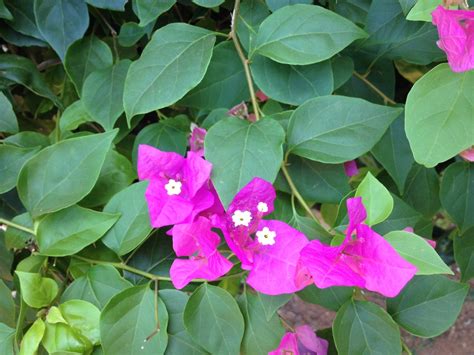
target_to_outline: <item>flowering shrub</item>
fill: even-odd
[[[460,312],[474,273],[474,13],[465,1],[331,0],[109,0],[0,0],[2,50],[0,58],[0,173],[0,354],[316,354],[411,353],[401,337],[400,329],[419,337],[434,337],[451,328]],[[295,297],[336,312],[332,328],[286,321],[279,310]]]

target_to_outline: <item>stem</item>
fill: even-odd
[[[407,345],[402,339],[401,341],[403,350],[409,355],[412,355],[412,353],[408,346]]]
[[[109,30],[112,37],[113,45],[114,52],[116,57],[116,62],[119,61],[119,54],[117,44],[117,33],[115,30],[107,20],[98,9],[96,12],[101,19]]]
[[[353,74],[355,76],[362,81],[368,86],[376,93],[382,98],[385,104],[389,103],[393,105],[394,105],[398,104],[393,100],[391,99],[387,96],[378,88],[363,75],[359,74],[358,72],[354,71]]]
[[[31,229],[15,223],[4,219],[2,218],[0,218],[0,224],[1,224],[12,227],[13,228],[26,232],[30,234],[35,235],[35,231]]]
[[[248,85],[255,117],[257,121],[260,119],[260,110],[254,88],[251,74],[249,66],[249,61],[246,57],[243,51],[237,36],[237,23],[239,14],[240,6],[240,0],[235,1],[234,9],[232,15],[231,27],[231,31],[229,35],[233,42],[237,52],[242,62],[244,69]]]
[[[16,329],[15,334],[15,343],[19,346],[21,342],[21,339],[23,335],[23,330],[24,324],[26,317],[27,306],[25,302],[23,300],[22,296],[20,296],[20,309],[18,317]]]

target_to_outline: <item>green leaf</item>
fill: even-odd
[[[108,10],[117,11],[125,11],[125,6],[128,1],[129,0],[86,0],[87,3],[97,8],[108,9]]]
[[[147,32],[145,27],[140,27],[137,23],[131,22],[127,22],[121,26],[119,35],[118,40],[119,45],[123,47],[131,47],[137,43]],[[149,24],[153,24],[152,22]]]
[[[6,248],[3,236],[4,232],[0,230],[0,278],[8,281],[12,280],[11,272],[13,260],[13,253],[11,252]]]
[[[66,53],[64,65],[67,72],[76,89],[77,93],[81,96],[83,85],[86,79],[92,72],[112,66],[113,62],[113,56],[109,46],[104,42],[94,36],[89,36],[80,39],[73,43],[68,49]]]
[[[1,279],[0,282],[0,322],[10,326],[14,327],[16,323],[15,320],[15,312],[16,314],[15,304],[12,295],[12,291],[5,284]]]
[[[124,99],[125,111],[129,119],[137,114],[145,113],[171,105],[180,99],[203,79],[211,58],[213,48],[216,38],[211,32],[201,28],[182,23],[174,23],[161,28],[155,32],[151,40],[146,46],[140,58],[132,63],[128,72],[125,84]]]
[[[71,131],[77,129],[80,125],[84,123],[93,121],[93,119],[86,110],[82,100],[78,100],[73,103],[67,107],[61,116],[60,121],[60,131],[62,132],[67,131]]]
[[[168,335],[166,331],[168,324],[168,314],[162,299],[155,299],[155,294],[149,289],[149,284],[128,288],[115,296],[111,299],[102,312],[100,322],[100,326],[102,346],[104,353],[109,354],[134,354],[155,355],[164,353],[168,342]],[[159,321],[154,317],[156,304]],[[160,331],[156,332],[158,326],[160,327]]]
[[[234,118],[226,118],[213,125],[206,135],[205,142],[205,156],[213,165],[212,181],[224,206],[228,206],[235,194],[253,178],[257,176],[272,183],[275,179],[279,170],[283,157],[282,145],[284,140],[284,132],[281,126],[274,120],[267,118],[252,123]]]
[[[21,288],[21,295],[26,304],[34,308],[40,308],[48,306],[56,297],[58,293],[58,286],[53,279],[43,277],[38,273],[21,272],[17,270],[15,272],[19,279]]]
[[[186,293],[171,289],[159,290],[160,297],[164,303],[168,312],[169,317],[168,332],[168,345],[166,349],[166,354],[172,355],[175,354],[188,354],[192,355],[203,354],[208,354],[199,345],[194,342],[186,330],[184,325],[183,318],[184,309],[190,297]]]
[[[48,44],[37,38],[21,34],[21,33],[14,30],[9,26],[2,26],[0,29],[0,36],[7,42],[16,46],[23,47],[29,47],[33,46],[44,47],[48,47]]]
[[[144,181],[131,185],[114,196],[107,204],[104,208],[104,212],[111,213],[120,213],[121,215],[118,221],[105,235],[101,240],[105,245],[121,256],[133,250],[145,240],[150,233],[152,229],[149,218],[148,209],[145,198],[145,192],[148,182]]]
[[[257,35],[258,28],[262,22],[270,13],[270,12],[264,2],[260,0],[248,0],[241,3],[237,25],[237,34],[240,41],[245,50],[249,52],[253,49]]]
[[[471,228],[461,235],[455,236],[454,241],[454,254],[456,262],[460,268],[461,274],[461,281],[466,282],[470,280],[474,275],[474,228]]]
[[[4,324],[0,323],[0,352],[4,355],[14,355],[13,347],[15,335],[15,329],[11,328]]]
[[[62,60],[64,60],[68,47],[76,40],[82,38],[88,27],[89,23],[89,15],[86,3],[81,0],[35,0],[34,13],[38,29],[42,36],[52,47]]]
[[[162,14],[169,10],[176,2],[176,0],[161,0],[157,2],[153,0],[135,0],[133,3],[133,10],[140,20],[140,24],[139,25],[143,27],[153,21],[157,18]]]
[[[73,255],[99,239],[105,234],[118,219],[120,215],[100,212],[83,208],[76,205],[70,207],[48,215],[40,221],[36,235],[40,253],[49,256],[62,256]]]
[[[311,0],[265,0],[266,3],[269,9],[273,12],[281,8],[289,5],[300,4],[311,4],[314,2]]]
[[[34,240],[35,236],[27,232],[13,228],[8,228],[5,234],[5,244],[8,249],[22,249],[31,244],[31,241]],[[24,213],[14,217],[11,222],[13,222],[31,229],[33,230],[34,226],[33,221],[28,213]]]
[[[440,3],[438,0],[421,0],[416,2],[414,6],[411,9],[406,18],[407,20],[412,21],[419,21],[432,22],[432,16],[431,14]]]
[[[400,5],[402,8],[404,15],[406,16],[410,11],[416,3],[419,0],[399,0]]]
[[[354,64],[353,60],[349,57],[343,56],[336,56],[331,59],[332,70],[333,74],[334,90],[338,89],[353,77],[354,68]]]
[[[284,103],[297,106],[314,97],[328,95],[332,93],[334,88],[332,67],[330,61],[325,61],[315,64],[302,66],[281,64],[261,56],[257,56],[251,66],[252,74],[256,84],[266,95],[275,100]]]
[[[5,143],[16,146],[25,148],[46,147],[51,144],[51,143],[48,137],[38,132],[28,131],[23,131],[5,138],[3,141]]]
[[[14,21],[8,21],[8,24],[15,30],[27,36],[33,37],[40,40],[43,40],[42,36],[39,31],[37,27],[35,18],[34,13],[34,1],[27,1],[9,0],[4,1],[13,16]]]
[[[263,301],[257,294],[246,291],[238,299],[239,306],[245,321],[245,330],[241,348],[241,353],[258,355],[267,353],[277,348],[281,339],[285,332],[278,315],[274,314],[268,320],[267,318]]]
[[[192,0],[192,2],[200,6],[208,8],[212,8],[220,5],[226,0]]]
[[[293,294],[269,295],[264,294],[260,293],[257,293],[256,296],[259,300],[259,305],[262,307],[265,314],[265,318],[268,323],[271,320],[278,310],[291,300],[293,296]]]
[[[132,286],[128,281],[124,279],[114,267],[107,265],[97,265],[90,268],[85,275],[78,278],[70,284],[61,297],[61,301],[65,302],[70,300],[79,299],[89,302],[101,309],[103,309],[109,300],[114,296],[124,290]]]
[[[4,94],[0,92],[0,132],[13,133],[11,134],[18,133],[19,129],[17,119],[14,111],[10,102]]]
[[[404,119],[402,115],[395,120],[393,122],[377,144],[372,148],[371,152],[386,170],[395,182],[400,193],[403,194],[406,180],[411,169],[414,163],[414,159],[404,129]]]
[[[384,237],[401,256],[409,262],[417,267],[417,275],[448,274],[454,274],[448,266],[447,266],[436,252],[434,248],[429,245],[427,241],[415,234],[404,231],[395,231],[387,233]]]
[[[391,231],[397,230],[401,230],[407,227],[414,227],[422,217],[421,214],[416,211],[397,196],[392,194],[394,205],[392,212],[384,221],[372,227],[379,234],[383,235]]]
[[[9,84],[14,83],[20,84],[26,87],[31,91],[36,94],[49,99],[57,106],[61,108],[61,103],[48,86],[40,73],[37,69],[35,64],[27,58],[19,56],[7,54],[2,54],[0,57],[0,80],[5,81]]]
[[[91,191],[98,178],[107,153],[110,148],[113,139],[117,133],[117,129],[110,132],[68,139],[46,148],[32,158],[23,167],[18,178],[18,190],[20,198],[25,206],[34,218],[46,213],[54,212],[72,205],[78,202]]]
[[[85,108],[94,121],[98,122],[106,131],[113,129],[115,123],[124,111],[123,106],[123,99],[125,80],[127,73],[131,63],[129,60],[122,60],[113,66],[91,73],[84,83],[82,100]]]
[[[320,305],[328,309],[336,312],[352,297],[354,289],[350,287],[331,287],[323,289],[319,289],[315,285],[311,285],[300,291],[296,295],[306,302]]]
[[[285,64],[304,65],[316,63],[328,59],[346,47],[355,40],[366,37],[366,33],[351,22],[329,10],[319,6],[299,4],[282,8],[278,10],[264,20],[260,26],[256,40],[256,45],[254,52],[270,58],[277,62]]]
[[[474,108],[474,98],[468,94],[468,88],[474,86],[474,71],[467,71],[463,73],[454,73],[447,64],[440,64],[417,81],[408,94],[406,105],[406,114],[405,129],[416,161],[430,168],[450,158],[474,144],[474,124],[470,121]]]
[[[369,171],[365,177],[359,185],[354,196],[360,196],[367,212],[367,217],[365,223],[369,225],[369,226],[377,224],[388,218],[392,211],[394,206],[394,202],[390,193],[383,184],[378,181]]]
[[[443,207],[458,226],[462,233],[474,226],[474,220],[473,216],[474,206],[474,165],[467,162],[458,162],[448,166],[443,175],[440,188],[440,199]]]
[[[8,192],[16,186],[19,173],[24,164],[36,154],[40,150],[39,147],[33,148],[23,148],[11,145],[0,145],[0,175],[2,178],[0,181],[0,193]]]
[[[4,0],[0,0],[0,18],[8,20],[13,20],[13,16],[6,6],[5,7]]]
[[[87,354],[91,352],[92,348],[92,343],[79,332],[67,324],[61,323],[55,323],[53,324],[46,322],[46,330],[43,339],[42,344],[49,354],[54,354],[58,353],[63,354]]]
[[[38,318],[28,330],[24,336],[21,342],[20,349],[20,355],[26,355],[37,354],[38,349],[44,335],[46,327],[45,324],[41,318]]]
[[[101,313],[97,307],[90,303],[83,300],[76,299],[68,301],[60,305],[59,309],[63,317],[72,328],[78,331],[92,343],[97,346],[100,342],[100,335],[99,322]]]
[[[340,163],[357,158],[371,149],[380,139],[390,124],[400,113],[402,109],[378,105],[356,98],[339,96],[324,96],[309,100],[295,110],[291,116],[288,131],[288,148],[289,152],[309,159],[326,163]],[[315,112],[319,114],[315,117]]]
[[[246,100],[250,97],[242,63],[232,42],[223,42],[215,47],[209,66],[205,75],[201,82],[184,97],[179,103],[183,105],[197,108],[210,110],[223,107],[232,107]]]
[[[240,351],[240,347],[244,334],[244,319],[234,298],[226,291],[221,288],[204,283],[196,289],[189,299],[185,308],[183,317],[185,326],[188,332],[195,342],[199,344],[209,352],[213,354],[238,354]]]
[[[350,300],[341,307],[337,314],[333,324],[333,333],[336,346],[339,354],[343,355],[352,354],[385,354],[389,355],[402,353],[399,329],[397,325],[385,311],[377,305],[364,301]]]
[[[405,188],[405,192],[403,196],[404,201],[408,203],[425,216],[431,219],[432,216],[441,208],[439,196],[439,178],[435,170],[436,169],[428,169],[422,166],[415,164],[408,175]]]
[[[392,316],[394,320],[409,332],[417,336],[426,337],[434,337],[444,332],[453,325],[461,310],[465,298],[469,290],[469,285],[459,283],[439,275],[433,275],[431,276],[416,276],[402,291],[396,298],[391,299],[387,299],[387,310]]]

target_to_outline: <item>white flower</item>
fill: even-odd
[[[242,225],[248,227],[252,219],[251,212],[247,211],[243,211],[237,210],[233,213],[232,218],[235,227]]]
[[[264,213],[268,212],[268,205],[264,202],[259,202],[257,206],[258,211],[262,213]]]
[[[257,231],[256,234],[258,242],[263,245],[271,245],[275,244],[276,232],[269,230],[269,228],[268,227],[264,227],[261,231]]]
[[[173,179],[169,179],[168,183],[165,186],[166,192],[167,190],[168,195],[179,195],[181,192],[182,183]]]

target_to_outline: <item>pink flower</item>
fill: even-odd
[[[264,102],[268,100],[268,96],[260,90],[256,92],[256,96],[260,102]]]
[[[189,142],[190,150],[193,152],[195,152],[201,156],[204,156],[204,142],[205,136],[207,132],[205,129],[201,128],[194,124],[192,124],[191,127],[191,134],[189,138]]]
[[[214,203],[214,196],[211,190],[209,179],[211,173],[212,165],[194,152],[188,152],[187,159],[174,152],[164,152],[148,145],[140,145],[138,152],[138,175],[140,180],[150,180],[145,195],[148,205],[152,227],[157,228],[168,225],[191,222],[201,212],[211,207]]]
[[[358,168],[355,160],[351,160],[344,163],[345,174],[349,177],[351,177],[356,175],[359,173],[359,169]]]
[[[470,148],[465,150],[458,154],[462,157],[462,158],[469,162],[474,162],[474,147],[472,147]]]
[[[247,119],[249,114],[248,113],[248,108],[245,102],[242,102],[238,104],[230,109],[229,108],[228,115],[236,117],[243,119]]]
[[[246,282],[259,292],[272,295],[296,292],[304,287],[296,285],[295,278],[300,252],[308,242],[307,238],[300,232],[281,221],[273,220],[263,220],[262,218],[273,211],[273,204],[276,194],[272,184],[260,178],[255,178],[240,190],[234,198],[220,224],[227,242],[230,248],[242,263],[242,268],[250,271]]]
[[[395,297],[416,273],[416,267],[403,259],[385,239],[362,222],[366,219],[366,211],[360,197],[347,199],[347,206],[349,218],[349,224],[344,242],[339,246],[333,247],[325,245],[317,240],[312,241],[301,251],[301,267],[311,275],[316,286],[320,288],[325,288],[333,286],[355,286],[377,292],[388,297]]]
[[[268,355],[285,355],[289,354],[296,355],[305,355],[309,354],[322,355],[326,355],[328,351],[328,342],[324,339],[318,338],[311,327],[308,325],[296,327],[295,333],[287,332],[283,337],[278,348],[268,353]]]
[[[462,72],[470,70],[474,68],[474,11],[464,10],[450,10],[446,9],[442,6],[438,6],[432,13],[433,24],[437,26],[439,37],[438,46],[446,53],[449,65],[454,72]]]
[[[170,274],[173,285],[178,289],[185,287],[188,283],[197,278],[201,278],[212,281],[226,274],[232,267],[232,263],[219,253],[217,248],[220,243],[220,237],[215,233],[211,231],[211,223],[206,217],[198,217],[193,223],[176,225],[172,228],[173,244],[173,248],[178,256],[188,256],[188,259],[175,259],[170,270]]]

